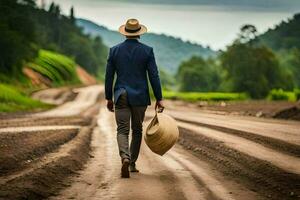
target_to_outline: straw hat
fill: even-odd
[[[144,25],[140,24],[138,20],[136,19],[128,19],[125,25],[123,25],[119,27],[119,31],[122,35],[127,36],[138,36],[143,34],[147,32],[147,28]]]
[[[144,139],[149,148],[155,153],[161,155],[161,156],[165,154],[169,149],[171,149],[178,139],[179,135],[179,131],[175,120],[171,117],[170,116],[163,113],[157,113],[151,121],[146,130],[146,135],[145,133]]]

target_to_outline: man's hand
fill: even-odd
[[[163,102],[161,99],[160,101],[156,101],[155,108],[155,110],[158,109],[158,112],[162,112],[163,111],[165,107],[164,108]]]
[[[114,112],[114,104],[112,100],[107,100],[107,108],[110,112]]]

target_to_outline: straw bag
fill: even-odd
[[[165,154],[169,149],[171,149],[176,142],[179,136],[179,131],[175,120],[167,114],[161,113],[156,112],[155,116],[154,117],[151,121],[146,130],[146,135],[145,133],[144,139],[149,148],[155,153],[161,155],[161,156]]]

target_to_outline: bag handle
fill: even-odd
[[[161,108],[155,108],[155,113],[157,114],[158,113],[162,113],[164,111],[164,107],[159,107]]]

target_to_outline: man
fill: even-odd
[[[143,25],[139,24],[139,21],[135,19],[129,19],[126,23],[119,28],[119,32],[127,38],[124,42],[117,45],[111,48],[109,54],[107,62],[105,80],[105,93],[108,111],[115,112],[115,116],[117,125],[117,138],[120,156],[122,162],[121,177],[126,178],[130,177],[129,172],[139,172],[136,167],[136,163],[139,154],[142,137],[142,125],[146,109],[150,102],[147,73],[151,84],[156,101],[155,108],[163,109],[161,86],[158,72],[153,51],[153,48],[139,42],[138,40],[142,34],[147,33],[147,28]],[[132,137],[131,143],[129,148],[128,139],[131,121]],[[113,85],[115,72],[118,75],[114,86],[114,93],[113,90]],[[114,95],[114,102],[112,99]]]

